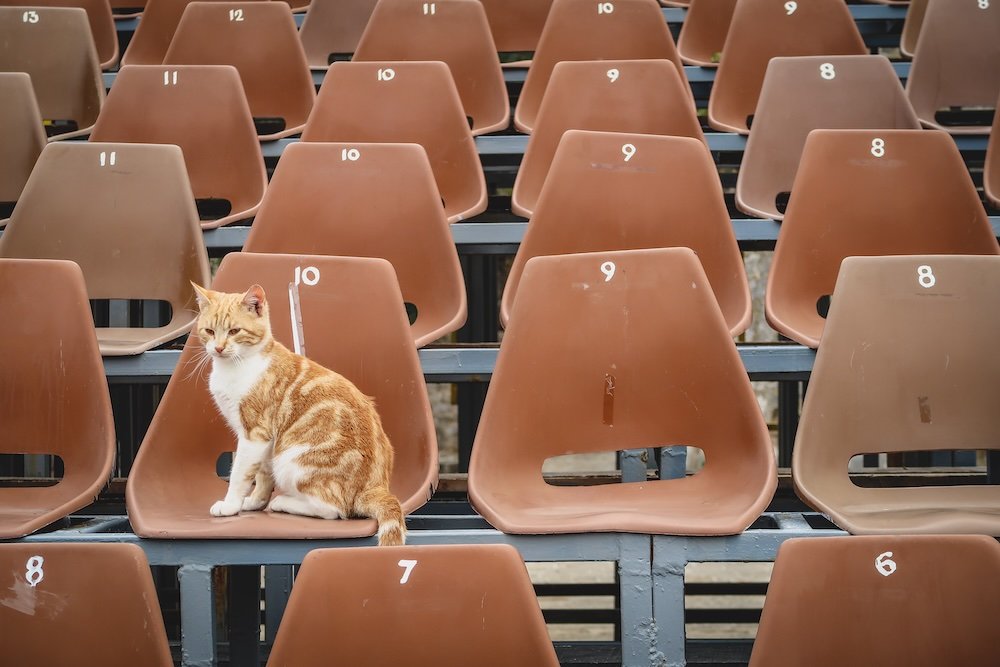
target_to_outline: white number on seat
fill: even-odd
[[[990,5],[989,4],[989,0],[977,0],[978,8],[981,9],[988,9]]]
[[[616,272],[616,264],[610,261],[606,261],[601,265],[600,270],[605,276],[605,282],[609,282],[614,276]]]
[[[609,14],[613,13],[614,9],[613,3],[609,2],[602,2],[598,4],[598,14]]]
[[[406,559],[398,560],[398,566],[403,567],[404,571],[400,579],[400,584],[406,584],[409,578],[411,573],[417,564],[418,560]]]
[[[885,143],[884,139],[878,138],[874,138],[871,143],[871,147],[870,151],[873,156],[877,158],[882,158],[885,154]]]
[[[784,8],[786,11],[786,15],[792,15],[796,11],[798,6],[796,1],[790,1],[784,3]]]
[[[102,151],[99,156],[100,164],[101,167],[105,167],[107,163],[111,166],[115,166],[116,162],[116,151],[111,151],[109,155],[106,151]]]
[[[616,82],[620,76],[620,71],[616,68],[612,68],[607,71],[607,76],[612,83]]]
[[[229,18],[231,22],[244,22],[244,13],[242,8],[238,8],[236,9],[229,9]]]
[[[354,147],[350,149],[342,149],[342,161],[357,161],[360,157],[360,151]]]
[[[34,24],[39,22],[40,18],[38,13],[35,11],[25,11],[22,16],[22,21],[25,23],[30,23]]]
[[[883,576],[887,577],[893,574],[897,569],[896,561],[892,560],[893,552],[888,551],[876,556],[875,563],[876,571]]]
[[[822,78],[826,80],[831,80],[835,79],[836,75],[833,63],[824,63],[820,65],[820,73]]]
[[[385,68],[383,69],[379,69],[377,73],[377,79],[380,81],[392,81],[395,77],[395,71],[391,68]]]
[[[621,150],[624,156],[624,161],[627,162],[636,154],[637,150],[635,146],[631,143],[627,143],[622,146]]]
[[[314,286],[320,281],[320,272],[318,268],[313,266],[309,266],[304,268],[300,267],[296,267],[294,281],[296,285],[304,283],[305,285]]]
[[[164,86],[173,85],[177,85],[178,77],[178,71],[164,71]]]
[[[929,289],[935,286],[936,282],[936,278],[933,273],[931,265],[920,265],[917,270],[919,284],[926,289]]]
[[[25,576],[26,580],[31,587],[37,586],[44,578],[44,572],[42,568],[44,561],[43,556],[31,556],[26,563],[26,571]]]
[[[435,3],[423,3],[423,15],[434,15],[436,12],[436,7]]]

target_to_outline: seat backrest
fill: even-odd
[[[487,203],[485,179],[475,144],[459,96],[447,65],[441,62],[337,62],[330,67],[302,137],[303,141],[336,142],[416,143],[422,145],[427,153],[450,222],[466,219],[485,210]]]
[[[863,55],[869,53],[844,0],[802,0],[795,2],[780,0],[737,0],[723,49],[723,57],[714,80],[708,108],[708,123],[718,131],[747,134],[749,130],[748,117],[754,115],[769,61],[777,56],[842,55]]]
[[[565,131],[573,129],[683,136],[704,140],[695,109],[682,80],[671,62],[664,60],[640,60],[636,61],[610,61],[564,62],[556,65],[539,113],[536,127],[530,138],[516,178],[512,199],[512,209],[519,215],[531,217],[558,144]]]
[[[408,514],[428,501],[437,480],[437,445],[432,415],[416,350],[402,304],[403,300],[392,266],[383,259],[274,254],[234,253],[225,256],[211,288],[226,292],[244,291],[255,283],[263,286],[268,296],[272,328],[276,339],[294,350],[290,314],[290,283],[297,283],[305,352],[310,358],[348,378],[375,401],[395,453],[391,488]],[[130,519],[137,533],[145,536],[204,537],[325,537],[374,535],[374,520],[322,520],[252,511],[234,519],[214,519],[207,509],[225,493],[226,483],[216,473],[216,462],[221,454],[235,450],[235,438],[208,392],[208,369],[198,370],[198,357],[204,350],[200,342],[190,337],[141,447],[129,479],[127,500]]]
[[[920,125],[888,60],[881,56],[813,56],[773,59],[769,65],[737,180],[736,201],[739,210],[754,216],[781,220],[784,214],[778,204],[778,198],[791,191],[807,135],[814,129],[892,128],[919,129]]]
[[[897,665],[932,667],[939,665],[987,665],[996,660],[995,620],[1000,612],[1000,547],[995,540],[984,536],[871,536],[791,539],[781,545],[771,577],[750,663],[751,667],[781,664],[829,667],[852,664]]]
[[[673,63],[689,95],[690,91],[675,45],[660,8],[655,0],[616,0],[598,3],[588,0],[553,0],[550,10],[515,110],[515,126],[523,132],[533,132],[543,99],[556,64],[566,61],[664,59]]]
[[[721,59],[721,55],[737,0],[692,0],[684,21],[677,43],[677,50],[684,63],[706,67],[716,67]]]
[[[21,72],[0,72],[0,99],[4,100],[0,107],[0,203],[16,202],[39,155],[47,142],[44,128],[29,74]],[[0,228],[7,222],[0,219]]]
[[[995,114],[985,160],[983,182],[984,180],[984,190],[987,200],[995,207],[1000,208],[1000,114]]]
[[[751,303],[747,279],[712,155],[703,142],[684,137],[568,130],[561,139],[533,215],[508,276],[501,304],[501,322],[507,324],[525,263],[534,256],[643,248],[689,247],[696,251],[720,304],[731,335],[743,333],[751,321]]]
[[[928,0],[910,0],[903,26],[900,38],[900,43],[899,47],[902,54],[908,57],[912,58],[916,49],[917,42],[922,25],[928,2]]]
[[[110,667],[145,665],[152,667],[171,667],[172,661],[156,592],[145,555],[140,547],[130,544],[53,544],[0,544],[0,586],[13,594],[0,607],[0,623],[8,640],[4,642],[4,660],[17,665],[65,665],[85,663]]]
[[[927,6],[906,85],[906,92],[919,118],[926,126],[946,130],[952,133],[988,133],[988,125],[955,125],[943,122],[936,117],[939,110],[958,107],[995,107],[1000,90],[1000,4],[986,0],[970,0],[964,3],[945,0],[928,0]]]
[[[77,7],[0,7],[0,72],[24,72],[29,74],[43,121],[73,121],[78,128],[56,133],[50,138],[59,139],[86,134],[94,124],[105,97],[102,76],[85,9]]]
[[[816,130],[809,135],[788,213],[782,225],[768,278],[765,313],[771,326],[784,335],[813,348],[820,344],[825,321],[818,311],[819,300],[832,294],[842,260],[853,255],[961,254],[1000,254],[1000,249],[958,148],[946,133],[917,130]]]
[[[965,533],[1000,534],[1000,517],[996,514],[1000,487],[988,485],[864,488],[853,483],[848,474],[849,459],[859,454],[966,449],[993,450],[1000,448],[1000,417],[997,410],[997,388],[1000,384],[1000,356],[994,354],[1000,323],[995,304],[1000,284],[1000,258],[993,256],[914,255],[891,257],[848,257],[842,264],[805,402],[793,452],[793,477],[798,495],[815,509],[827,513],[841,527],[853,533]]]
[[[90,141],[175,144],[181,146],[195,198],[201,200],[226,199],[231,206],[229,214],[217,219],[202,221],[203,228],[211,228],[253,216],[262,198],[267,180],[264,163],[252,118],[237,70],[230,66],[208,65],[126,66],[120,70],[106,104],[91,134]]]
[[[342,57],[349,55],[355,51],[376,4],[378,0],[313,0],[298,33],[311,69],[327,69],[333,55]]]
[[[31,7],[76,7],[85,9],[97,54],[101,67],[106,69],[112,67],[118,59],[118,40],[111,9],[108,0],[28,0],[0,0],[0,6],[9,7],[23,7],[26,3]]]
[[[53,454],[62,458],[65,473],[61,481],[51,487],[0,488],[0,538],[21,537],[92,503],[108,480],[115,455],[115,434],[107,386],[83,279],[79,267],[68,261],[1,259],[0,264],[0,309],[6,320],[0,346],[0,452],[15,454]]]
[[[415,0],[379,0],[354,55],[354,61],[443,61],[449,67],[474,135],[506,129],[510,119],[510,109],[505,82],[485,11],[479,0],[437,0],[430,4]]]
[[[496,48],[500,52],[533,52],[536,48],[553,0],[482,0],[489,22]]]
[[[294,253],[387,258],[393,265],[405,301],[416,310],[411,329],[418,348],[458,329],[466,319],[466,298],[463,276],[455,246],[425,151],[416,144],[347,144],[298,142],[285,148],[243,250],[250,252]]]

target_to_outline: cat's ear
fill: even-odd
[[[263,314],[263,310],[266,303],[266,296],[262,287],[258,284],[254,284],[246,291],[243,297],[243,303],[249,311],[259,317]]]
[[[195,283],[192,280],[191,284],[195,291],[197,302],[200,308],[204,307],[207,304],[212,301],[212,292]]]

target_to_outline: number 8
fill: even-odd
[[[921,286],[926,289],[929,289],[935,286],[936,282],[936,278],[933,273],[932,268],[928,265],[922,265],[917,268],[918,277],[918,281]]]
[[[979,9],[988,9],[990,5],[989,4],[989,0],[977,0]]]
[[[822,78],[826,80],[831,80],[835,79],[836,75],[833,63],[824,63],[820,65],[820,73]]]
[[[44,561],[44,557],[35,555],[29,558],[26,564],[26,569],[25,578],[31,587],[37,586],[44,578],[44,572],[42,568]]]
[[[874,138],[871,143],[871,148],[870,152],[874,157],[879,158],[883,157],[885,154],[885,141],[880,138]]]

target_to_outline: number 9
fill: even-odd
[[[609,282],[614,276],[616,272],[616,264],[610,261],[606,261],[601,265],[600,270],[605,276],[605,282]]]
[[[792,15],[796,11],[798,6],[796,1],[790,1],[784,3],[784,7],[787,15]]]
[[[617,68],[612,68],[607,71],[607,76],[612,83],[616,82],[621,74]]]
[[[637,150],[635,146],[631,143],[627,143],[622,146],[621,151],[624,156],[624,161],[627,162],[636,154]]]

